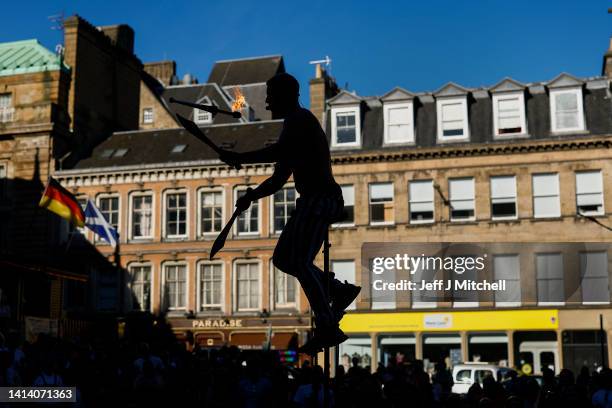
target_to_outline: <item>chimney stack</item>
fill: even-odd
[[[331,77],[321,65],[321,63],[315,63],[315,78],[311,79],[309,83],[310,93],[310,110],[317,118],[323,127],[325,127],[325,121],[326,101],[336,95],[340,91],[333,77]]]
[[[608,49],[606,53],[604,54],[603,63],[602,75],[609,77],[607,78],[612,78],[612,38],[610,38],[609,48]]]
[[[149,62],[144,64],[144,70],[149,74],[160,81],[166,86],[171,85],[172,81],[176,74],[176,62],[171,60],[165,60],[167,61]]]
[[[117,24],[119,25],[103,26],[99,27],[100,31],[102,31],[106,36],[110,38],[112,44],[118,48],[122,49],[133,55],[134,49],[134,31],[129,25],[123,24]]]

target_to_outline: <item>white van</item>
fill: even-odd
[[[474,363],[466,363],[455,365],[453,368],[452,375],[454,383],[452,388],[452,392],[458,394],[466,394],[472,385],[477,382],[482,385],[483,380],[487,375],[491,375],[496,380],[501,381],[509,371],[515,371],[509,368],[487,363],[476,362]]]

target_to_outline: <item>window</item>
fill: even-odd
[[[110,225],[118,231],[119,231],[119,197],[115,196],[102,196],[98,198],[98,207],[101,213]],[[102,242],[107,242],[95,234],[94,234],[97,241]]]
[[[200,311],[213,310],[222,310],[223,288],[223,264],[217,263],[201,263],[199,266],[199,272],[200,282],[199,293]]]
[[[491,213],[492,219],[517,219],[517,200],[516,181],[515,176],[495,176],[490,178],[491,198]]]
[[[360,138],[359,106],[350,108],[332,109],[332,132],[333,136],[332,141],[332,147],[344,147],[342,146],[352,147],[359,146],[361,142]]]
[[[551,124],[553,132],[575,131],[580,131],[585,129],[584,122],[582,91],[581,87],[574,89],[552,90],[550,92],[551,116]]]
[[[376,290],[373,287],[370,293],[371,310],[382,310],[395,309],[397,306],[397,299],[396,292],[392,290]],[[374,266],[373,268],[374,259],[370,257],[369,261],[370,281],[374,282],[377,280],[381,280],[384,282],[397,282],[398,273],[396,268],[385,268],[384,275],[378,275],[374,273]]]
[[[416,180],[409,183],[409,209],[410,223],[416,224],[421,223],[433,222],[434,218],[434,199],[433,180]]]
[[[554,173],[549,174],[534,174],[532,177],[533,192],[534,214],[534,218],[560,217],[559,181],[558,174]]]
[[[222,191],[200,191],[200,235],[215,234],[221,231],[223,227],[224,212],[223,193]]]
[[[393,183],[381,183],[379,184],[369,184],[370,194],[370,224],[391,224],[394,222],[393,189]]]
[[[143,111],[143,123],[146,124],[150,124],[154,122],[153,108],[144,108]]]
[[[464,262],[462,269],[455,269],[451,274],[453,282],[452,285],[451,290],[453,301],[453,307],[457,308],[474,307],[478,307],[479,303],[478,291],[467,289],[460,289],[454,282],[465,282],[463,281],[474,282],[479,281],[478,271],[475,264],[469,264]],[[455,264],[459,265],[459,258],[475,258],[475,255],[468,255],[452,257],[457,259]]]
[[[241,311],[258,310],[260,303],[260,266],[258,262],[242,262],[236,264],[236,305],[237,311]]]
[[[163,303],[166,307],[167,310],[184,310],[186,306],[187,265],[183,264],[166,264],[164,267],[164,273],[163,290],[162,294],[163,298]]]
[[[297,279],[292,275],[285,273],[272,266],[274,279],[274,305],[276,309],[287,308],[295,308],[297,304],[297,297],[298,293],[297,288]]]
[[[584,304],[595,303],[610,303],[609,281],[608,260],[606,252],[585,252],[580,254],[580,269],[582,296],[582,300]]]
[[[134,194],[132,197],[132,209],[131,220],[132,224],[131,231],[133,239],[144,238],[152,238],[153,233],[152,226],[152,208],[153,196],[150,194]]]
[[[438,139],[441,141],[449,141],[457,139],[463,140],[469,138],[467,107],[467,99],[464,97],[460,99],[437,100],[438,126]]]
[[[179,144],[174,146],[173,147],[170,152],[174,154],[181,153],[187,148],[187,145],[183,144]]]
[[[471,374],[472,370],[468,369],[466,370],[459,370],[456,376],[455,382],[460,383],[471,383]]]
[[[351,113],[336,113],[337,134],[337,138],[338,144],[348,144],[356,142],[356,136],[355,115]]]
[[[354,185],[342,185],[341,187],[342,195],[344,203],[344,211],[345,217],[339,222],[333,225],[336,226],[349,226],[354,225]]]
[[[509,255],[495,255],[493,259],[494,277],[494,281],[506,280],[506,289],[503,291],[495,291],[494,293],[496,306],[512,307],[521,305],[520,265],[518,255],[513,254]]]
[[[259,200],[253,202],[247,211],[245,211],[238,216],[237,223],[237,235],[255,235],[259,233]],[[246,193],[246,189],[236,190],[236,200],[242,196]]]
[[[151,307],[151,265],[132,265],[129,269],[131,277],[131,282],[130,286],[132,298],[132,310],[149,311]]]
[[[125,148],[122,148],[115,150],[112,155],[112,157],[124,157],[127,153],[129,149]]]
[[[474,178],[464,178],[460,179],[453,179],[449,180],[450,201],[451,211],[451,221],[469,221],[475,219],[475,207]]]
[[[273,197],[273,233],[281,233],[283,229],[296,205],[296,190],[292,187],[284,187],[276,192]]]
[[[332,260],[331,265],[331,271],[335,273],[335,278],[342,282],[347,281],[350,283],[356,283],[355,262],[352,260]],[[348,306],[346,310],[354,310],[356,307],[356,299]]]
[[[4,123],[13,121],[13,117],[14,109],[12,102],[12,93],[0,93],[0,123]]]
[[[212,123],[212,118],[213,120],[212,114],[206,111],[194,107],[193,115],[195,124],[203,124]],[[207,105],[211,105],[210,99],[207,97],[203,98],[196,103]]]
[[[414,142],[413,109],[412,103],[396,103],[394,104],[384,104],[384,118],[385,122],[384,139],[385,144],[404,143],[410,143]]]
[[[538,304],[543,305],[556,305],[563,304],[565,299],[563,275],[563,261],[562,254],[558,253],[553,253],[549,254],[536,254],[536,266],[537,288],[537,294]]]
[[[100,157],[104,158],[108,158],[112,157],[112,156],[115,151],[114,149],[104,149],[100,155]]]
[[[495,136],[509,135],[526,134],[525,106],[523,92],[509,95],[494,94],[493,98]]]
[[[426,289],[420,289],[410,292],[412,303],[412,307],[416,309],[425,308],[435,308],[437,305],[437,294],[436,290]],[[421,288],[423,281],[428,282],[433,282],[436,278],[437,268],[427,268],[421,263],[414,271],[410,279],[416,286],[416,288]]]
[[[166,226],[165,237],[170,238],[185,237],[187,234],[187,194],[184,192],[167,192],[165,198],[165,203],[166,207],[165,211],[166,223],[165,228]]]
[[[604,215],[604,209],[602,172],[598,170],[596,171],[592,171],[576,172],[576,195],[577,211],[579,214],[590,215]]]

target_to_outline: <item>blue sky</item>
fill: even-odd
[[[3,3],[3,16],[0,28],[0,41],[36,38],[52,50],[61,40],[60,32],[52,30],[47,16],[63,11],[65,15],[79,14],[96,25],[127,23],[136,30],[136,53],[144,62],[174,58],[180,75],[188,72],[205,81],[214,60],[274,54],[283,54],[287,70],[298,78],[304,89],[315,70],[307,62],[328,55],[333,59],[331,71],[340,86],[345,86],[361,95],[382,95],[395,86],[401,86],[413,91],[435,90],[450,80],[471,87],[490,85],[507,76],[526,82],[547,80],[564,71],[580,76],[600,75],[603,54],[607,49],[612,27],[612,15],[607,14],[608,1],[491,0],[369,1],[202,1],[44,1],[40,0]],[[307,104],[307,91],[303,89],[303,102]]]

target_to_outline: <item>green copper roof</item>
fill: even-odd
[[[44,47],[35,39],[21,41],[0,43],[0,76],[59,70],[61,62],[59,56]],[[69,69],[64,63],[62,69]]]

